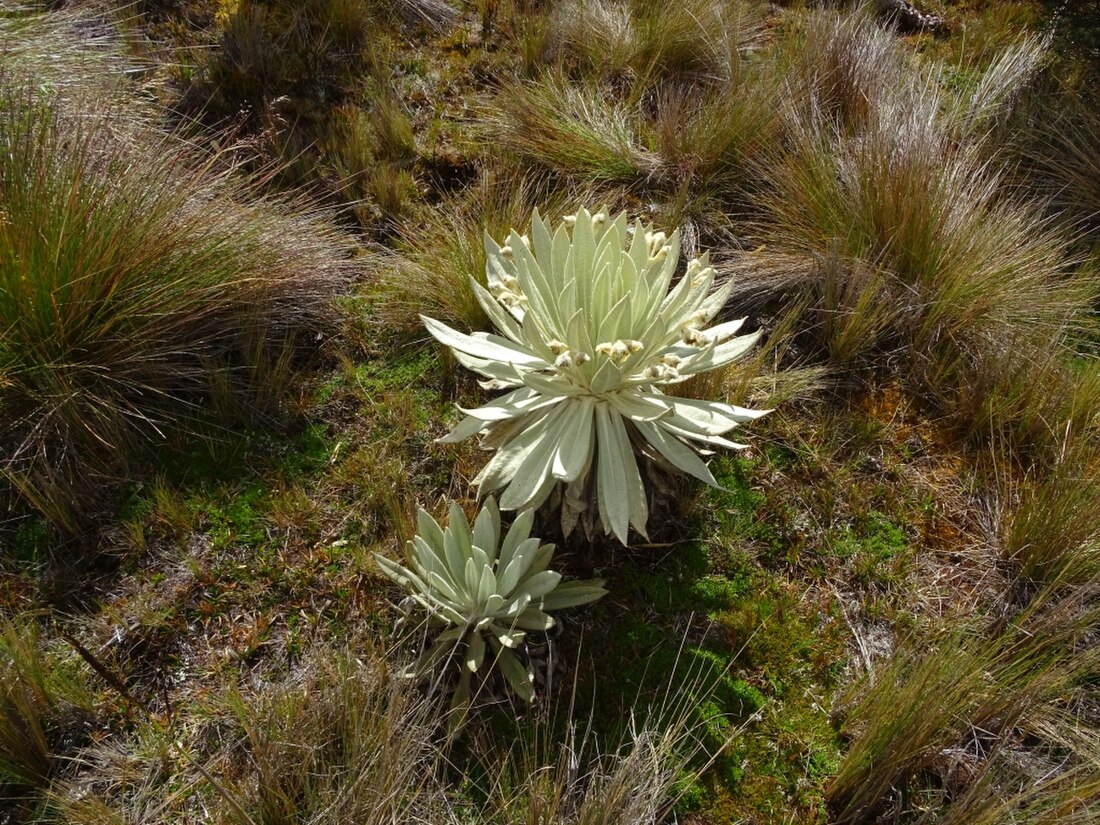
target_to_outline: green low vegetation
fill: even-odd
[[[563,0],[168,0],[0,3],[0,823],[103,825],[414,823],[480,825],[1093,823],[1100,820],[1100,614],[1100,362],[1098,19],[1093,2],[919,0],[912,5],[947,22],[933,32],[887,16],[882,2]],[[538,218],[582,221],[565,240],[599,257],[602,220],[620,244],[633,242],[620,211],[651,232],[593,295],[654,308],[664,261],[693,304],[662,315],[663,338],[595,301],[582,326],[554,320],[584,281],[548,251]],[[616,418],[571,427],[588,394],[540,449],[524,404],[583,386],[616,395]],[[746,449],[727,449],[712,416],[701,462],[676,416],[649,417],[657,383],[661,406],[756,418],[731,433]],[[502,332],[536,375],[537,393],[479,333]],[[631,391],[595,375],[607,361]]]

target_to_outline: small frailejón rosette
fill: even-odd
[[[483,432],[483,444],[497,451],[475,479],[481,494],[500,492],[501,509],[530,510],[543,504],[559,484],[564,485],[561,526],[568,535],[580,515],[596,506],[602,527],[626,545],[631,527],[646,537],[648,500],[633,443],[645,444],[677,470],[717,486],[700,453],[710,446],[742,447],[723,436],[737,425],[766,413],[724,403],[665,395],[660,388],[730,364],[750,351],[759,334],[735,336],[744,319],[709,325],[726,303],[732,285],[716,286],[708,254],[691,261],[676,281],[679,233],[669,237],[638,222],[631,227],[624,212],[615,218],[582,209],[553,229],[535,211],[529,237],[513,230],[503,247],[486,236],[488,290],[474,281],[474,293],[499,333],[463,333],[421,315],[428,332],[452,350],[458,362],[485,377],[484,388],[510,391],[482,407],[463,411],[467,417],[442,441],[455,442]]]
[[[490,495],[471,527],[461,507],[451,502],[447,527],[443,529],[425,510],[418,510],[418,533],[406,546],[407,567],[375,553],[375,561],[382,572],[409,592],[401,607],[406,614],[422,611],[437,634],[407,676],[422,676],[453,654],[463,664],[454,699],[456,707],[469,701],[471,676],[486,665],[499,664],[500,671],[515,695],[529,702],[534,697],[532,676],[515,652],[530,631],[547,631],[556,624],[549,611],[587,604],[606,595],[602,580],[563,582],[561,574],[548,569],[556,547],[530,536],[534,512],[520,513],[501,541],[501,515],[496,501]]]

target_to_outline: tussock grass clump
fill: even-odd
[[[900,648],[886,663],[850,689],[856,699],[846,711],[842,730],[853,738],[827,791],[841,823],[871,822],[890,808],[899,814],[915,792],[937,789],[942,801],[960,796],[989,769],[1015,765],[1022,792],[1030,781],[1048,780],[1055,774],[1089,769],[1094,734],[1081,733],[1078,726],[1088,723],[1065,711],[1067,704],[1082,700],[1077,690],[1095,676],[1100,661],[1088,640],[1096,630],[1095,586],[1070,591],[1044,590],[1013,620],[984,630],[966,627],[949,631],[934,640],[916,639]],[[1000,752],[1016,751],[1023,741],[1029,744],[1012,759],[999,759]]]
[[[242,0],[233,4],[218,46],[198,56],[198,70],[188,84],[180,108],[214,126],[231,121],[254,138],[263,152],[282,163],[278,182],[291,187],[320,185],[329,191],[329,164],[322,147],[335,146],[337,173],[349,162],[339,143],[353,122],[339,116],[341,109],[356,104],[364,78],[391,69],[385,49],[391,37],[400,32],[440,33],[458,20],[459,12],[443,0],[402,0],[393,3],[376,0]],[[401,211],[398,207],[416,192],[406,171],[385,166],[396,162],[394,140],[402,152],[412,144],[412,134],[395,98],[376,96],[371,114],[373,135],[378,141],[367,161],[373,166],[364,190],[374,194],[384,213]],[[365,147],[352,141],[352,172]]]
[[[307,0],[301,3],[241,1],[229,19],[220,47],[203,57],[199,76],[190,94],[196,102],[201,101],[207,117],[231,117],[242,111],[262,123],[272,124],[274,119],[320,119],[325,115],[320,106],[345,93],[351,85],[356,71],[362,66],[366,46],[374,23],[372,4],[363,0]]]
[[[229,709],[241,733],[244,761],[224,772],[239,775],[231,790],[238,803],[224,812],[220,821],[245,825],[285,823],[345,823],[444,822],[448,819],[433,819],[448,808],[436,774],[444,759],[434,739],[431,708],[404,679],[389,677],[385,659],[371,652],[360,656],[340,655],[318,656],[304,668],[302,675],[250,698],[230,696]]]
[[[1100,569],[1100,527],[1096,517],[1100,509],[1100,478],[1097,473],[1100,460],[1094,444],[1076,433],[1066,433],[1052,465],[1033,467],[1017,489],[1009,491],[1013,496],[1012,506],[1002,520],[1002,551],[1006,559],[1017,566],[1020,577],[1026,582],[1081,584],[1094,580]]]
[[[652,118],[647,125],[648,139],[660,160],[658,168],[646,182],[667,193],[671,206],[671,223],[686,217],[731,235],[741,234],[742,229],[734,224],[751,212],[759,184],[755,162],[780,140],[782,135],[781,86],[770,76],[756,75],[740,78],[727,86],[702,91],[672,87],[657,94],[652,105]]]
[[[593,746],[573,728],[558,749],[556,758],[539,757],[535,749],[522,745],[503,757],[501,763],[487,766],[487,773],[494,777],[484,822],[509,822],[566,823],[570,825],[627,825],[663,822],[673,809],[685,783],[690,753],[685,729],[671,728],[665,731],[648,729],[635,731],[628,742],[614,754],[593,754],[588,752]]]
[[[130,744],[112,757],[102,747],[85,753],[129,789],[124,798],[102,794],[102,787],[55,780],[49,802],[69,823],[190,822],[199,801],[211,822],[244,825],[378,823],[422,823],[426,825],[533,822],[561,825],[655,825],[665,821],[685,788],[709,757],[700,744],[706,736],[686,694],[707,688],[699,679],[667,696],[659,712],[627,730],[619,747],[611,747],[571,720],[560,744],[554,722],[541,715],[522,720],[506,719],[483,705],[458,738],[442,730],[443,712],[436,699],[419,692],[412,680],[401,678],[383,650],[368,642],[352,652],[321,647],[284,678],[248,689],[232,690],[204,704],[186,725],[211,752],[196,753],[165,729],[136,731]],[[500,737],[502,728],[514,728],[514,737]]]
[[[1022,78],[1033,74],[1043,54],[1039,43],[1025,40],[1010,49],[966,90],[952,93],[936,70],[922,72],[907,62],[897,45],[864,18],[822,14],[809,17],[806,50],[780,49],[786,66],[786,138],[758,157],[754,165],[765,185],[759,189],[756,233],[766,246],[760,261],[746,260],[748,275],[740,289],[785,294],[807,307],[811,339],[839,367],[889,363],[904,375],[913,390],[952,415],[965,433],[1020,436],[1021,445],[1046,438],[1039,427],[1017,427],[1022,417],[1037,425],[1052,398],[1064,397],[1073,385],[1061,368],[1075,340],[1091,329],[1090,308],[1099,286],[1091,272],[1080,268],[1066,233],[1039,208],[1012,194],[995,158],[995,128],[1005,120]],[[1045,388],[1025,399],[1026,390],[1041,383]],[[1036,371],[1043,371],[1050,381],[1033,382]]]
[[[1100,819],[1100,773],[1094,756],[1092,764],[1022,782],[1017,772],[1002,764],[988,770],[956,801],[935,809],[917,821],[947,825],[1000,825],[1007,822],[1043,823],[1056,821],[1060,825],[1090,825]]]
[[[1047,61],[1047,40],[1024,35],[999,51],[989,65],[984,68],[970,88],[958,91],[948,105],[956,136],[962,139],[980,140],[996,152],[1012,138],[1006,127],[1012,126],[1012,119],[1023,97],[1031,90]],[[939,68],[940,82],[947,82],[943,74],[946,70]]]
[[[598,0],[592,3],[570,0],[556,5],[551,12],[545,45],[545,56],[576,73],[586,73],[606,80],[639,79],[676,79],[707,82],[729,80],[741,70],[742,53],[758,46],[763,37],[764,4],[743,0],[698,0],[662,5],[626,0]]]
[[[1087,77],[1100,77],[1100,13],[1100,0],[1042,0],[1042,4],[1048,12],[1059,47],[1068,54],[1072,61],[1083,62]]]
[[[1065,91],[1054,91],[1053,96],[1059,108],[1042,120],[1023,147],[1025,157],[1037,174],[1032,174],[1031,181],[1074,226],[1082,240],[1094,244],[1100,240],[1100,115],[1097,108],[1097,101],[1084,94]]]
[[[685,797],[702,793],[701,776],[733,747],[756,717],[744,718],[734,707],[723,707],[720,698],[729,673],[681,649],[670,650],[673,667],[668,679],[646,702],[638,695],[632,713],[602,739],[591,719],[583,720],[577,709],[577,684],[560,692],[551,702],[548,716],[516,721],[506,729],[514,735],[501,737],[499,727],[490,722],[472,730],[467,743],[459,743],[457,763],[474,782],[469,795],[479,801],[477,822],[526,822],[568,825],[653,825],[676,820],[675,810],[692,807]]]
[[[645,148],[641,140],[641,112],[635,103],[611,101],[597,85],[573,83],[564,77],[549,75],[537,81],[509,88],[498,97],[501,111],[501,139],[521,157],[537,161],[553,170],[585,180],[629,184],[642,180],[657,165],[657,158]]]
[[[565,3],[554,8],[544,31],[545,49],[554,58],[549,69],[503,85],[488,116],[493,134],[520,163],[536,165],[567,183],[584,186],[612,183],[668,204],[674,224],[684,216],[705,217],[709,223],[726,223],[725,211],[741,211],[749,157],[778,137],[778,87],[772,76],[752,69],[745,56],[762,45],[763,7],[757,3],[701,1],[667,6],[625,2]]]
[[[37,84],[83,95],[91,94],[104,101],[128,95],[121,78],[125,73],[136,74],[148,65],[136,58],[119,34],[106,11],[90,8],[79,8],[51,13],[43,13],[39,5],[6,2],[0,9],[0,73],[10,81],[33,81]],[[150,102],[132,95],[132,104],[148,114],[152,109]]]
[[[906,84],[909,70],[904,53],[898,49],[894,37],[875,24],[873,17],[864,6],[855,12],[845,15],[818,13],[803,17],[778,46],[775,67],[782,77],[786,103],[797,122],[807,122],[817,119],[833,124],[842,132],[849,132],[864,125],[878,108]]]
[[[1089,302],[1090,286],[1072,280],[1065,238],[1026,206],[999,198],[998,181],[974,149],[954,147],[934,123],[939,103],[930,89],[925,96],[883,113],[855,139],[837,144],[821,123],[798,135],[798,144],[773,171],[774,193],[766,198],[773,242],[782,249],[831,260],[821,275],[835,276],[835,266],[854,261],[857,272],[872,269],[878,274],[866,281],[868,289],[887,292],[888,299],[875,301],[876,312],[888,315],[888,323],[878,324],[909,348],[919,369],[921,359],[934,357],[941,346],[943,358],[962,355],[981,338],[1002,338],[1024,328],[1048,340],[1056,338]],[[868,336],[866,348],[878,342]]]
[[[340,109],[355,104],[363,78],[375,73],[385,58],[381,53],[389,31],[410,20],[431,27],[454,14],[453,9],[438,0],[406,0],[400,3],[381,3],[376,0],[306,0],[302,2],[243,0],[233,5],[217,47],[199,54],[197,71],[189,81],[179,107],[195,117],[218,127],[229,122],[249,135],[265,155],[281,163],[276,181],[288,188],[319,185],[328,192],[330,170],[322,147],[337,145],[336,167],[344,166],[349,158],[340,156],[339,145],[350,124],[339,116]],[[375,176],[381,177],[386,167],[373,163],[374,152],[367,160]],[[361,158],[363,147],[353,142],[351,159],[354,172],[357,148]],[[373,188],[385,190],[388,183],[381,179]]]
[[[325,139],[326,153],[337,175],[339,187],[361,225],[367,228],[381,219],[391,225],[406,214],[419,194],[414,168],[418,155],[412,122],[393,86],[393,80],[386,68],[389,51],[376,46],[371,53],[371,77],[359,105],[349,105],[334,110],[329,133]]]
[[[509,85],[498,97],[498,111],[493,115],[494,133],[520,162],[536,164],[547,172],[580,187],[613,184],[669,203],[676,214],[705,216],[710,222],[725,223],[724,210],[743,211],[744,192],[751,178],[751,159],[779,137],[778,86],[762,78],[739,80],[726,87],[714,88],[673,85],[652,88],[638,85],[629,95],[617,96],[589,80],[574,81],[560,75],[548,75],[538,80]]]
[[[383,95],[377,97],[369,110],[347,107],[336,111],[333,128],[332,163],[340,179],[340,187],[356,218],[366,228],[381,219],[391,224],[407,214],[419,193],[413,167],[416,160],[416,146],[408,116],[393,97]]]
[[[0,88],[0,392],[0,415],[8,425],[0,438],[0,470],[26,500],[60,526],[75,530],[89,500],[79,496],[97,482],[122,472],[143,444],[159,441],[204,419],[216,421],[265,414],[279,397],[296,343],[334,324],[333,299],[354,272],[349,243],[318,214],[298,203],[262,199],[223,159],[206,157],[177,138],[130,120],[124,108],[98,108],[90,100],[67,97],[64,103],[16,84]]]

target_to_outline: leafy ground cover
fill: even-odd
[[[927,2],[951,24],[947,34],[897,32],[868,5],[699,0],[660,7],[631,1],[148,2],[118,12],[99,2],[57,11],[0,3],[0,236],[0,467],[0,822],[473,823],[1096,822],[1100,800],[1096,638],[1099,372],[1095,360],[1096,243],[1095,32],[1074,10],[1035,3]],[[438,443],[488,393],[419,327],[419,312],[469,331],[488,328],[467,279],[485,277],[481,235],[605,203],[683,233],[684,259],[710,249],[721,277],[736,280],[729,310],[764,332],[752,359],[692,382],[687,394],[776,410],[744,431],[751,448],[710,458],[719,489],[669,479],[652,489],[649,541],[559,536],[553,517],[537,524],[569,578],[603,578],[610,595],[526,640],[537,700],[527,707],[490,677],[460,732],[446,729],[439,697],[393,675],[411,645],[393,630],[398,589],[370,561],[375,551],[396,559],[421,506],[442,520],[450,499],[475,514],[474,478],[486,459],[475,443]]]

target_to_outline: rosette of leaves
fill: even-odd
[[[495,662],[513,692],[527,702],[533,699],[533,678],[516,653],[529,631],[547,631],[556,624],[549,611],[590,603],[606,595],[602,580],[563,582],[561,574],[548,569],[556,547],[531,536],[533,512],[520,513],[501,541],[501,514],[495,499],[490,496],[471,527],[462,509],[452,501],[449,510],[449,522],[445,530],[423,508],[417,512],[418,533],[406,546],[407,567],[375,553],[375,561],[383,573],[410,592],[400,607],[407,614],[423,610],[432,626],[441,631],[407,675],[422,676],[443,660],[457,655],[463,666],[453,704],[457,706],[469,701],[472,674]]]
[[[675,285],[680,233],[670,237],[638,222],[629,227],[625,212],[614,218],[582,209],[553,229],[535,211],[529,236],[513,231],[502,247],[486,235],[488,289],[473,281],[474,293],[498,332],[465,334],[421,315],[430,334],[452,349],[458,362],[484,376],[483,387],[510,391],[477,409],[462,410],[467,415],[443,441],[456,442],[483,432],[483,444],[497,451],[475,479],[482,494],[501,491],[500,507],[525,511],[542,505],[559,484],[565,485],[561,525],[567,535],[587,509],[586,523],[593,524],[593,502],[603,528],[626,545],[631,526],[645,537],[649,506],[635,449],[672,468],[717,486],[701,455],[709,446],[743,447],[723,437],[732,427],[766,413],[724,403],[666,395],[662,388],[735,361],[750,350],[759,334],[736,336],[744,319],[710,325],[726,303],[732,284],[716,285],[708,254],[690,261]]]

